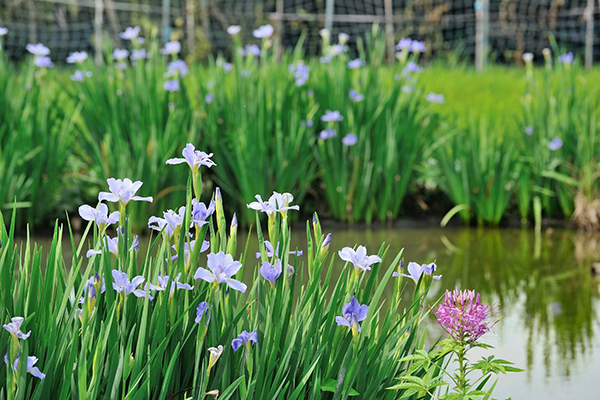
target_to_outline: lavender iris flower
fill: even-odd
[[[136,276],[130,281],[127,274],[119,270],[113,270],[112,273],[113,281],[113,289],[117,292],[126,295],[132,294],[139,298],[145,298],[147,295],[150,301],[154,298],[145,290],[138,288],[140,285],[144,283],[145,279],[143,276]]]
[[[289,210],[299,210],[299,205],[290,205],[294,198],[292,194],[288,193],[279,193],[274,191],[268,201],[263,201],[261,195],[256,195],[255,197],[258,201],[247,204],[247,207],[254,210],[264,212],[268,215],[270,215],[276,212],[280,212],[283,216]]]
[[[349,69],[357,69],[365,65],[363,61],[359,58],[356,59],[348,61],[347,65]]]
[[[193,290],[193,286],[184,283],[180,283],[179,280],[181,277],[182,273],[179,273],[175,279],[171,283],[169,297],[173,296],[175,289]],[[157,280],[157,285],[149,284],[148,286],[151,290],[160,291],[165,291],[169,282],[169,276],[162,277],[159,273]]]
[[[211,310],[209,304],[205,301],[204,301],[200,303],[199,304],[196,311],[196,316],[195,321],[196,323],[200,323],[202,319],[202,318],[207,310]]]
[[[128,40],[133,40],[138,38],[140,31],[140,27],[138,26],[134,26],[136,27],[127,27],[125,31],[120,33],[119,35],[121,39]]]
[[[424,72],[424,69],[418,66],[419,65],[413,62],[408,62],[406,66],[403,68],[402,72],[406,75],[410,74],[411,73],[420,73]]]
[[[88,58],[88,54],[84,51],[80,52],[74,52],[70,53],[66,60],[68,64],[78,64],[83,62]]]
[[[322,140],[326,140],[331,139],[337,136],[337,133],[335,129],[331,128],[327,128],[319,133],[319,138]]]
[[[300,123],[301,126],[304,126],[309,128],[313,127],[314,124],[312,120],[301,120]]]
[[[563,54],[560,56],[559,56],[558,60],[560,63],[567,64],[573,64],[574,60],[574,56],[572,52],[568,52],[570,53]]]
[[[226,283],[230,288],[244,293],[248,287],[245,284],[232,278],[241,268],[242,264],[238,261],[234,261],[232,256],[221,251],[216,254],[212,253],[208,254],[207,259],[208,259],[207,264],[209,270],[199,267],[194,275],[194,279],[200,279],[216,285],[220,283]]]
[[[257,57],[261,55],[261,50],[259,46],[255,44],[247,44],[244,49],[243,51],[243,55],[246,56],[251,56],[249,55],[255,56]]]
[[[205,166],[209,168],[217,165],[210,159],[213,155],[213,153],[208,154],[202,151],[196,150],[194,144],[188,143],[182,152],[183,158],[173,158],[166,161],[166,164],[174,165],[183,163],[187,163],[192,170],[193,171],[197,171],[201,165]]]
[[[54,66],[54,64],[49,57],[43,56],[39,57],[34,58],[34,63],[37,67],[44,68],[50,68]]]
[[[321,115],[321,120],[325,122],[336,122],[343,121],[344,117],[340,114],[340,112],[336,110],[332,111],[327,109],[325,113],[322,117]]]
[[[28,44],[26,47],[27,51],[37,57],[46,56],[50,55],[50,49],[42,44],[40,43],[36,43],[38,44]]]
[[[211,104],[214,100],[214,96],[212,94],[208,93],[205,96],[205,100],[206,104]]]
[[[408,38],[403,38],[396,44],[395,48],[399,51],[402,50],[406,50],[410,51],[412,44],[412,39]]]
[[[109,252],[109,253],[113,254],[118,257],[118,244],[119,236],[112,238],[108,236],[104,236],[104,242]],[[139,236],[135,235],[133,243],[129,250],[130,251],[139,251]],[[89,249],[86,254],[86,257],[89,258],[93,256],[102,254],[102,250]]]
[[[357,135],[353,133],[349,133],[342,138],[342,142],[344,146],[353,146],[357,143],[358,139]]]
[[[186,211],[185,206],[181,206],[177,212],[170,210],[163,212],[163,218],[152,216],[148,221],[148,227],[153,230],[162,231],[170,238],[171,237],[180,230],[184,222],[185,218]]]
[[[233,340],[231,344],[234,351],[238,352],[237,351],[243,344],[247,344],[249,347],[252,343],[257,344],[258,344],[258,340],[256,331],[248,332],[244,330],[244,331],[241,332],[237,338]]]
[[[146,49],[141,48],[143,49],[133,49],[131,54],[130,59],[133,61],[149,58],[149,55],[146,50]]]
[[[343,308],[343,316],[336,316],[335,320],[338,326],[346,326],[352,329],[353,333],[357,332],[361,332],[360,322],[366,319],[369,307],[366,305],[361,305],[355,297],[352,297],[349,303],[346,303]]]
[[[309,67],[301,62],[295,65],[290,65],[288,69],[293,75],[296,82],[296,86],[298,87],[302,86],[308,81],[309,77]]]
[[[108,225],[112,225],[118,222],[120,217],[120,212],[116,211],[109,214],[108,206],[103,203],[99,203],[96,209],[88,205],[83,205],[79,207],[78,211],[81,218],[87,221],[94,221],[100,229]]]
[[[189,246],[187,242],[184,243],[184,263],[188,264],[187,263],[189,256],[193,251],[195,244],[196,240],[192,240],[189,244]],[[210,245],[209,241],[204,240],[202,243],[201,250],[200,248],[200,253],[202,253],[209,249]],[[171,260],[174,261],[178,259],[178,255],[177,254],[173,256],[172,255]],[[176,251],[176,247],[173,244],[172,248]],[[190,252],[190,248],[191,246],[191,250]]]
[[[272,258],[273,256],[278,257],[279,257],[279,244],[278,242],[275,249],[274,249],[272,244],[270,241],[266,240],[265,239],[264,243],[266,254],[268,258]],[[300,250],[296,251],[290,251],[289,254],[292,255],[296,256],[300,256],[304,253]],[[256,252],[256,257],[257,259],[261,257],[261,253],[260,252]]]
[[[175,55],[181,52],[181,45],[179,41],[171,41],[166,43],[164,48],[162,49],[161,50],[161,54],[170,55]]]
[[[126,59],[129,55],[129,51],[125,49],[115,49],[113,52],[113,59],[117,61],[122,61]]]
[[[410,50],[414,53],[423,53],[426,51],[426,47],[424,43],[425,42],[414,40],[413,41],[411,45],[411,49]]]
[[[85,77],[83,72],[79,70],[76,70],[73,75],[70,76],[71,81],[77,82],[81,82],[84,81]]]
[[[433,92],[429,92],[426,96],[425,99],[430,102],[436,104],[444,104],[445,102],[445,98],[443,94],[437,94]]]
[[[411,279],[417,284],[423,273],[431,276],[435,280],[439,280],[443,276],[439,275],[434,276],[433,273],[436,271],[437,267],[435,263],[418,265],[420,264],[414,262],[410,262],[407,267],[408,274],[401,273],[395,272],[391,275],[394,277],[407,277]]]
[[[413,40],[409,38],[402,38],[396,46],[396,50],[405,50],[409,52],[422,53],[426,51],[425,43],[417,40]]]
[[[272,36],[274,32],[274,29],[272,25],[268,24],[266,25],[261,26],[257,29],[253,30],[253,36],[256,38],[263,39],[268,38]]]
[[[26,372],[30,373],[32,376],[36,377],[41,380],[42,380],[47,376],[39,370],[35,365],[39,359],[34,356],[28,356],[27,361]],[[15,372],[18,371],[19,362],[20,358],[17,356],[13,364],[13,369]],[[4,361],[8,366],[8,362],[7,357],[5,354]]]
[[[352,101],[356,102],[360,102],[364,100],[364,95],[360,93],[353,89],[350,89],[349,93],[349,97]]]
[[[175,79],[171,80],[169,80],[164,82],[163,87],[166,90],[171,93],[176,92],[180,90],[180,87],[179,80]]]
[[[208,223],[208,218],[214,213],[215,209],[215,203],[212,199],[208,207],[203,203],[194,198],[192,201],[192,223],[196,225],[196,227],[201,227]]]
[[[12,317],[10,323],[3,325],[3,328],[10,333],[13,338],[18,339],[25,340],[31,335],[31,331],[25,334],[20,330],[21,326],[24,321],[24,317]]]
[[[227,28],[227,33],[233,36],[239,34],[241,31],[241,26],[237,25],[232,25]]]
[[[550,150],[555,151],[559,149],[563,146],[563,142],[561,138],[555,137],[548,143],[548,146]]]
[[[319,60],[321,64],[328,64],[330,63],[332,59],[331,55],[327,54],[327,55],[320,57]]]
[[[269,282],[273,286],[275,285],[275,281],[279,278],[282,272],[282,265],[281,260],[277,259],[274,265],[266,261],[262,262],[260,271],[263,278]]]
[[[99,201],[119,202],[124,207],[131,201],[140,201],[153,202],[152,196],[146,197],[135,196],[136,192],[140,189],[144,182],[138,181],[132,182],[129,178],[119,179],[109,178],[107,181],[110,192],[100,192],[98,197]]]
[[[531,126],[527,126],[525,129],[525,133],[529,136],[533,135],[534,131],[534,128]]]
[[[0,27],[0,36],[5,36],[9,31],[6,27]]]
[[[371,265],[382,262],[382,260],[379,256],[375,255],[368,256],[366,247],[361,245],[355,250],[349,247],[345,247],[338,252],[340,258],[345,261],[352,263],[354,267],[357,271],[359,270],[366,271],[371,269]]]
[[[174,76],[178,73],[180,77],[184,77],[188,75],[189,71],[189,69],[186,63],[182,60],[178,59],[169,63],[168,67],[168,71],[165,73],[165,77],[169,77]]]

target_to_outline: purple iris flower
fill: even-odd
[[[527,126],[525,129],[525,133],[530,136],[533,135],[534,131],[534,128],[531,126]]]
[[[327,55],[320,57],[319,60],[321,64],[328,64],[330,63],[332,59],[331,55],[327,54]]]
[[[574,56],[572,52],[568,52],[570,53],[563,54],[560,56],[559,56],[558,60],[560,63],[567,64],[573,64],[574,60]]]
[[[104,276],[100,282],[100,276],[96,273],[85,282],[83,291],[89,299],[97,298],[97,292],[99,289],[101,294],[106,291],[105,281]],[[79,300],[79,304],[83,304],[85,301],[85,296],[82,296]]]
[[[200,323],[202,319],[202,318],[207,310],[211,310],[209,304],[205,301],[204,301],[200,303],[199,304],[196,311],[196,316],[195,321],[196,323]]]
[[[321,248],[325,248],[325,247],[329,246],[329,245],[331,241],[331,233],[328,233],[325,238],[321,246]]]
[[[203,203],[194,198],[192,201],[192,223],[196,225],[196,227],[201,227],[207,223],[210,216],[214,213],[215,209],[215,203],[212,199],[208,207]]]
[[[83,205],[79,207],[78,211],[81,218],[87,221],[94,221],[100,229],[108,225],[112,225],[118,222],[120,218],[120,212],[116,211],[109,214],[109,210],[107,205],[103,203],[99,203],[96,209],[88,205]]]
[[[436,104],[444,104],[445,102],[445,98],[443,94],[437,94],[433,92],[429,92],[426,96],[425,99],[430,102]]]
[[[208,93],[205,96],[205,100],[206,104],[211,104],[213,102],[214,98],[214,96],[212,94]]]
[[[178,59],[169,63],[168,67],[168,71],[165,73],[165,77],[170,77],[175,75],[178,73],[180,77],[184,77],[188,75],[189,71],[189,69],[186,63],[182,60]]]
[[[152,202],[153,200],[152,196],[146,197],[135,196],[136,192],[140,189],[144,182],[138,181],[132,182],[130,178],[120,179],[108,178],[107,181],[110,192],[100,192],[98,197],[99,201],[120,202],[121,206],[126,206],[131,201],[141,201]]]
[[[296,82],[297,87],[303,86],[308,80],[310,75],[309,72],[309,66],[301,62],[295,65],[290,65],[288,69],[293,75]]]
[[[403,86],[402,87],[402,92],[406,93],[410,93],[414,92],[415,88],[414,86],[410,85],[405,85]]]
[[[241,332],[237,338],[233,340],[231,344],[234,351],[238,352],[237,351],[243,344],[247,344],[249,347],[252,343],[257,344],[258,344],[258,340],[256,331],[248,332],[244,330],[244,331]]]
[[[84,51],[80,52],[74,52],[70,53],[68,57],[66,59],[67,63],[72,64],[78,64],[83,62],[88,58],[88,54]]]
[[[411,45],[411,49],[410,50],[414,53],[423,53],[426,51],[426,47],[424,43],[425,42],[414,40],[413,40]]]
[[[405,75],[407,75],[411,73],[421,73],[425,70],[417,65],[419,64],[417,64],[413,62],[408,62],[406,66],[402,70]]]
[[[353,89],[350,89],[349,93],[349,97],[352,101],[357,102],[361,102],[363,99],[364,101],[364,95],[360,93]]]
[[[41,57],[37,57],[34,59],[34,63],[37,67],[44,68],[50,68],[54,66],[54,64],[49,57],[43,56]]]
[[[340,112],[336,110],[332,111],[327,109],[325,113],[322,117],[321,115],[321,120],[325,122],[336,122],[343,121],[344,117],[340,114]]]
[[[113,59],[117,61],[122,61],[126,59],[129,55],[129,51],[125,49],[115,49],[113,52]]]
[[[268,258],[270,258],[274,256],[279,257],[279,244],[278,242],[275,249],[274,249],[272,244],[270,241],[266,240],[265,239],[264,244],[266,252]],[[292,255],[296,256],[300,256],[304,253],[300,250],[296,251],[290,251],[289,254]],[[260,252],[256,252],[256,257],[257,259],[261,257],[261,253]]]
[[[149,58],[149,55],[146,50],[146,49],[141,48],[143,49],[133,49],[131,53],[130,59],[133,61]]]
[[[275,263],[276,264],[272,264],[267,261],[262,262],[260,271],[263,278],[269,282],[272,286],[275,285],[275,281],[279,278],[282,272],[282,265],[281,260],[277,259]]]
[[[395,48],[399,51],[402,50],[406,50],[410,51],[412,44],[412,39],[408,38],[403,38],[396,44]]]
[[[261,39],[268,38],[272,36],[274,32],[274,29],[272,25],[268,24],[266,25],[260,26],[260,27],[254,30],[253,31],[253,37]]]
[[[199,266],[194,276],[194,279],[201,279],[210,283],[214,282],[214,284],[225,283],[231,288],[244,293],[248,287],[245,284],[232,278],[241,268],[242,264],[238,261],[234,261],[232,256],[221,251],[216,254],[212,253],[208,254],[207,259],[207,264],[208,270]]]
[[[345,247],[338,252],[340,258],[345,261],[352,263],[355,269],[358,270],[366,271],[371,269],[371,265],[382,262],[382,260],[379,256],[375,255],[368,256],[366,247],[361,245],[357,249],[356,251],[350,247]]]
[[[173,296],[175,289],[189,290],[193,290],[193,287],[186,283],[180,283],[179,280],[181,277],[182,273],[179,273],[176,278],[172,280],[170,288],[169,297]],[[152,290],[161,291],[165,291],[169,281],[169,276],[162,277],[159,275],[157,279],[157,285],[149,284],[148,287]]]
[[[165,81],[163,85],[163,88],[169,92],[176,92],[180,90],[180,86],[179,81],[180,80],[174,79],[166,81]]]
[[[261,50],[258,45],[254,44],[247,44],[244,49],[243,51],[243,55],[246,56],[250,55],[257,56],[257,57],[261,55]]]
[[[163,218],[153,216],[149,218],[148,223],[148,227],[153,230],[162,231],[170,238],[171,237],[180,230],[184,222],[185,218],[186,211],[185,206],[181,206],[177,213],[172,210],[168,210],[163,213]]]
[[[548,146],[550,150],[555,151],[559,149],[563,146],[563,142],[561,138],[555,137],[548,143]]]
[[[138,38],[140,31],[140,27],[138,26],[134,26],[136,27],[127,27],[125,31],[120,33],[119,36],[122,39],[126,40],[130,40],[130,41]]]
[[[319,138],[322,140],[326,140],[331,139],[337,136],[337,133],[335,129],[331,128],[327,128],[319,133]]]
[[[369,307],[366,305],[361,305],[355,297],[352,297],[349,303],[346,303],[343,308],[343,316],[336,316],[335,320],[338,326],[346,326],[352,328],[353,332],[361,332],[360,322],[366,319]]]
[[[24,317],[12,317],[10,323],[3,325],[3,328],[10,333],[13,338],[18,339],[25,340],[31,335],[31,331],[25,334],[20,330],[21,326],[24,321]]]
[[[357,135],[353,133],[349,133],[343,137],[342,140],[343,145],[348,146],[353,146],[357,143],[358,139]]]
[[[289,210],[299,210],[299,205],[290,205],[294,198],[292,194],[288,193],[279,193],[274,191],[268,201],[263,201],[261,195],[257,195],[254,197],[258,200],[247,204],[247,207],[254,210],[264,212],[268,215],[278,212],[285,214]]]
[[[77,82],[81,82],[84,81],[85,77],[83,72],[79,70],[76,70],[73,75],[70,76],[71,81]]]
[[[356,59],[348,61],[347,65],[349,69],[357,69],[365,65],[363,61],[359,58]]]
[[[162,50],[161,48],[161,53],[167,55],[175,55],[181,52],[181,43],[178,41],[171,41],[166,43],[164,48]]]
[[[106,244],[108,251],[118,257],[118,242],[119,236],[112,238],[108,236],[104,236],[104,243]],[[135,235],[133,243],[129,251],[139,251],[139,236]],[[94,255],[98,255],[102,254],[102,250],[89,249],[86,254],[86,257],[89,258]]]
[[[208,154],[202,151],[196,150],[194,144],[188,143],[182,152],[183,158],[173,158],[166,161],[166,164],[174,165],[176,164],[187,163],[192,170],[193,171],[197,171],[200,166],[205,166],[209,168],[217,165],[210,159],[213,155],[213,153]]]
[[[407,270],[409,274],[395,272],[391,275],[394,277],[407,277],[412,279],[417,284],[423,273],[431,276],[435,280],[441,279],[442,275],[433,275],[437,268],[436,263],[418,265],[420,264],[411,261],[408,265]]]
[[[50,49],[42,44],[40,43],[36,43],[38,44],[29,44],[26,46],[26,50],[30,53],[37,57],[46,56],[50,55]]]
[[[47,376],[39,370],[35,365],[39,359],[34,356],[28,356],[27,361],[26,372],[30,373],[32,376],[36,377],[41,380],[42,380]],[[20,358],[17,356],[13,364],[14,371],[18,371],[19,362]],[[8,365],[7,357],[5,354],[4,359],[5,363]]]
[[[113,284],[113,288],[116,292],[121,293],[125,295],[133,294],[139,298],[145,298],[147,295],[150,301],[154,298],[145,290],[138,288],[140,285],[144,283],[145,279],[143,276],[136,276],[130,281],[127,274],[119,270],[112,270]]]
[[[0,27],[0,37],[6,35],[9,31],[6,27]]]
[[[189,244],[189,246],[187,242],[184,243],[184,262],[187,263],[187,261],[191,252],[190,251],[190,246],[191,248],[192,253],[194,248],[196,240],[192,240]],[[210,245],[209,241],[204,240],[201,247],[200,252],[201,253],[205,252],[210,246]],[[178,259],[178,255],[177,254],[173,256],[172,255],[171,260],[174,261]],[[173,244],[172,248],[176,251],[176,247]]]
[[[301,120],[300,123],[301,126],[305,126],[309,128],[311,128],[314,124],[312,120]]]

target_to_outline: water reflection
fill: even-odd
[[[600,299],[599,289],[600,277],[591,273],[592,264],[600,261],[600,235],[561,230],[549,230],[537,236],[533,231],[514,229],[424,229],[349,229],[333,231],[331,248],[336,256],[337,273],[341,272],[342,263],[337,256],[337,250],[349,245],[360,244],[366,245],[370,253],[375,253],[383,241],[390,245],[388,263],[403,247],[405,260],[422,263],[436,261],[443,278],[432,287],[434,298],[455,287],[477,289],[486,301],[497,303],[505,316],[487,340],[496,347],[498,355],[508,359],[527,369],[526,373],[502,377],[495,395],[499,398],[525,398],[533,400],[562,399],[569,397],[580,399],[598,398],[591,384],[600,372],[600,352],[593,342],[598,340]],[[301,227],[296,227],[291,246],[306,249],[306,237]],[[255,271],[248,267],[244,272],[244,280],[250,281]],[[249,250],[253,255],[257,249],[256,239],[252,238]],[[441,334],[432,320],[433,335]],[[70,246],[66,246],[64,255],[70,259]],[[239,243],[245,243],[245,237],[240,237]]]

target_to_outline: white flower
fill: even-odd
[[[227,28],[227,33],[233,36],[233,35],[237,35],[241,30],[241,26],[237,25],[232,25]]]
[[[253,36],[260,39],[264,38],[268,38],[272,36],[274,32],[274,29],[272,25],[268,24],[266,25],[260,26],[259,28],[253,31]]]

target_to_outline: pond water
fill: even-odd
[[[600,235],[564,230],[549,230],[537,235],[533,231],[516,229],[418,228],[412,229],[355,229],[333,230],[331,250],[335,252],[345,246],[366,245],[370,254],[376,253],[382,241],[390,245],[387,263],[404,247],[404,260],[422,263],[435,261],[443,278],[432,285],[432,302],[447,289],[459,288],[479,290],[484,301],[498,305],[504,317],[485,338],[496,349],[492,351],[473,351],[472,355],[495,355],[513,362],[527,371],[501,377],[493,396],[498,399],[559,400],[570,398],[581,400],[600,398],[594,383],[600,374],[600,269],[595,277],[591,270],[595,261],[600,261]],[[295,229],[292,247],[306,249],[306,240],[302,229]],[[444,334],[432,318],[430,331],[432,338]],[[344,265],[335,254],[339,269]],[[240,247],[245,242],[240,238]],[[36,239],[41,245],[45,241]]]

